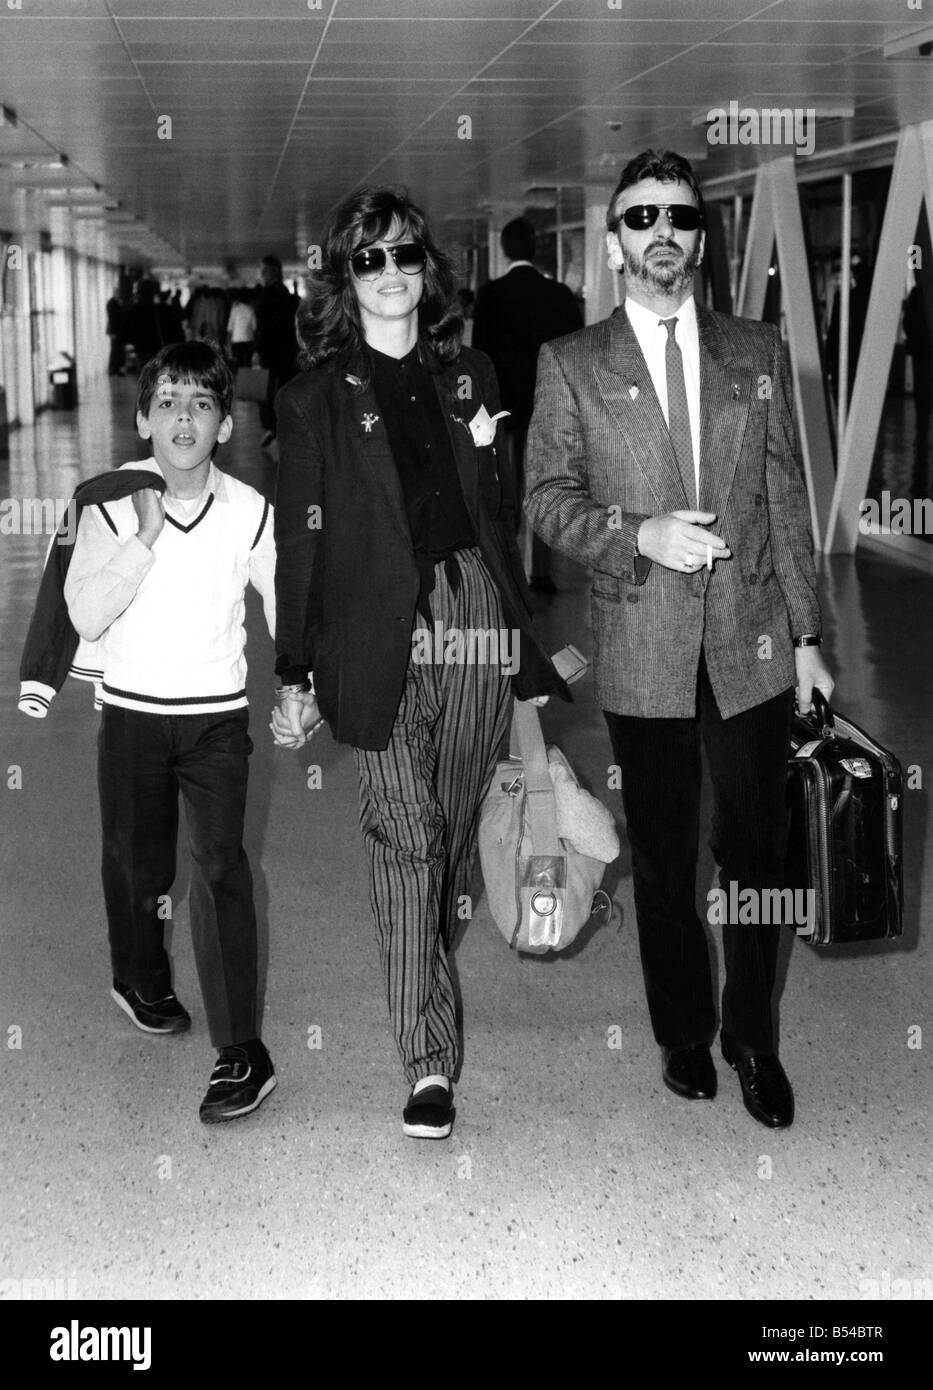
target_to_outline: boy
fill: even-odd
[[[138,382],[136,423],[141,438],[151,441],[152,457],[124,468],[150,470],[165,482],[163,497],[155,487],[83,510],[64,592],[71,621],[82,638],[100,641],[103,704],[98,763],[103,845],[102,872],[113,969],[112,997],[142,1031],[177,1034],[190,1028],[191,1019],[172,991],[170,962],[163,944],[163,919],[175,873],[179,789],[185,801],[192,860],[190,910],[193,945],[213,1043],[220,1051],[199,1115],[205,1124],[226,1120],[254,1111],[276,1084],[272,1062],[258,1035],[256,924],[250,868],[242,844],[250,743],[245,682],[244,589],[250,581],[261,594],[270,632],[274,632],[274,546],[271,508],[253,488],[214,469],[212,454],[232,433],[233,376],[220,353],[207,343],[194,341],[166,346],[144,367]]]

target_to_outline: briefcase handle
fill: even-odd
[[[818,725],[820,737],[824,739],[834,737],[835,733],[834,717],[829,702],[823,693],[818,687],[814,686],[811,695],[811,710],[803,718]]]

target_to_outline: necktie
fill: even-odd
[[[668,428],[685,488],[689,508],[695,508],[698,504],[692,439],[681,350],[675,338],[675,329],[678,319],[674,318],[658,320],[667,329],[668,337],[665,347],[665,356],[668,414]]]

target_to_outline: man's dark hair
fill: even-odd
[[[610,232],[617,232],[621,219],[616,209],[619,196],[629,187],[643,180],[654,180],[662,182],[674,182],[681,181],[689,187],[694,195],[702,220],[701,225],[705,225],[705,206],[700,188],[689,161],[671,150],[660,151],[646,149],[629,161],[623,170],[609,203],[607,211],[607,226]]]
[[[281,259],[273,254],[269,254],[262,257],[261,261],[261,265],[269,268],[274,271],[280,280],[283,274],[283,269]]]
[[[534,226],[527,218],[519,217],[506,224],[499,235],[504,256],[510,260],[534,260],[536,244],[536,234]]]
[[[459,354],[462,318],[453,301],[454,279],[452,264],[432,240],[423,211],[413,203],[405,189],[364,187],[349,196],[337,209],[324,236],[320,268],[308,281],[308,293],[297,309],[296,324],[301,350],[298,361],[304,370],[320,364],[346,350],[360,353],[359,371],[363,383],[369,379],[368,354],[361,352],[365,342],[349,261],[353,251],[387,238],[394,223],[400,227],[402,236],[420,244],[426,252],[423,293],[418,306],[418,328],[442,361],[451,361]]]
[[[207,341],[194,340],[166,345],[142,368],[138,381],[136,407],[138,412],[147,417],[160,377],[167,376],[173,384],[189,382],[216,398],[222,419],[230,413],[234,392],[234,380],[228,364],[222,354]]]

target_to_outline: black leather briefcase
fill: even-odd
[[[795,900],[807,903],[806,926],[797,914],[797,934],[816,944],[865,941],[900,936],[903,929],[902,812],[903,778],[899,761],[852,722],[832,712],[822,693],[815,689],[811,713],[794,716],[788,772],[790,824],[785,885],[795,891]]]

